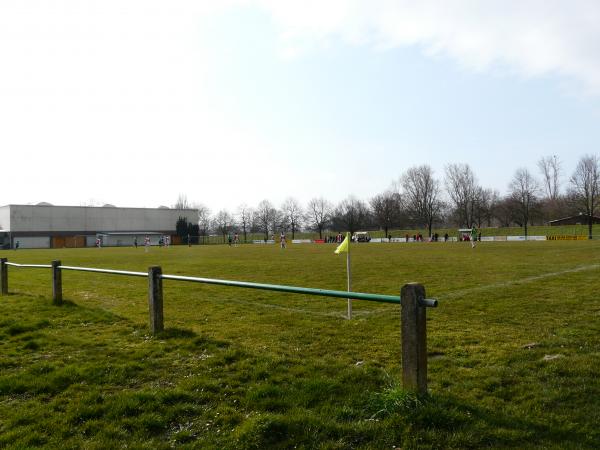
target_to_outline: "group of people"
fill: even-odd
[[[342,233],[338,233],[338,234],[334,236],[332,235],[328,235],[325,240],[326,243],[341,243],[344,239],[344,235],[343,237]]]
[[[151,242],[150,238],[147,234],[144,239],[144,242],[145,252],[148,252],[151,244]],[[134,244],[135,248],[138,248],[138,240],[136,235],[134,238]],[[171,243],[170,242],[170,236],[169,239],[167,242]],[[159,239],[159,245],[162,245],[160,241]],[[163,239],[163,243],[164,245],[164,241]]]
[[[239,236],[236,232],[233,236],[233,238],[231,234],[228,235],[228,245],[230,246],[234,245],[233,246],[237,247],[239,243]]]

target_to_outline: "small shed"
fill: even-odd
[[[470,241],[471,239],[471,233],[472,229],[470,228],[466,228],[462,229],[459,229],[458,232],[458,240],[461,241]]]

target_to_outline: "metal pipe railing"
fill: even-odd
[[[8,262],[4,262],[7,266],[11,266],[23,268],[52,268],[52,266],[51,265],[39,264],[20,264]]]
[[[282,285],[258,283],[194,277],[173,275],[161,275],[161,279],[168,280],[182,281],[227,286],[283,292],[342,298],[349,298],[353,299],[371,301],[400,304],[402,299],[398,296],[365,293],[320,289]]]
[[[125,271],[121,270],[106,269],[92,268],[85,267],[67,266],[61,265],[57,268],[64,270],[78,271],[89,272],[101,273],[119,275],[133,276],[142,277],[148,277],[148,273],[144,272]]]

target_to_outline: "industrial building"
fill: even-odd
[[[199,212],[195,209],[173,209],[165,207],[155,208],[123,208],[107,205],[100,207],[78,206],[56,206],[46,203],[41,203],[36,205],[8,205],[0,207],[0,248],[15,248],[18,240],[18,248],[43,248],[88,247],[94,246],[99,238],[103,246],[132,246],[135,238],[141,246],[145,238],[149,237],[152,245],[157,245],[161,237],[169,236],[172,243],[178,243],[179,239],[176,235],[176,224],[179,217],[184,217],[189,223],[197,223]]]

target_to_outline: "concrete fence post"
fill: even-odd
[[[427,360],[426,337],[426,307],[421,304],[425,297],[425,289],[422,285],[415,283],[410,283],[403,286],[401,290],[401,328],[402,350],[402,370],[403,384],[404,388],[421,393],[427,393]]]
[[[149,314],[150,322],[150,330],[152,334],[156,334],[164,330],[163,313],[163,291],[161,274],[162,276],[162,270],[160,266],[153,266],[148,269],[148,282],[149,280],[148,291]]]
[[[0,258],[0,295],[8,295],[8,266],[6,265],[7,259],[8,258]]]
[[[63,303],[62,288],[62,272],[60,268],[61,262],[60,260],[53,260],[51,266],[52,264],[52,285],[53,303],[56,305],[60,305]]]

